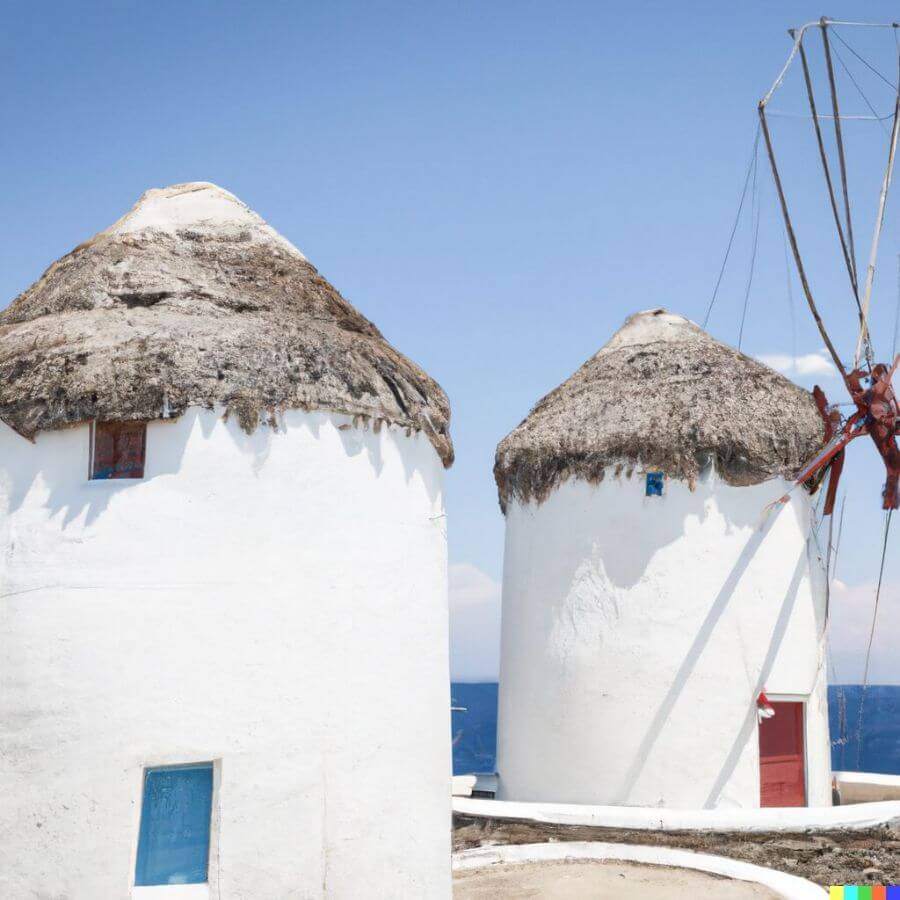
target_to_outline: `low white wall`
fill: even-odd
[[[880,801],[900,801],[900,775],[856,772],[834,772],[840,793],[842,804],[853,804],[868,803]]]
[[[451,794],[455,797],[470,797],[473,790],[476,784],[477,778],[475,775],[458,775],[452,777],[451,786]]]
[[[788,505],[764,519],[763,508],[786,489],[781,479],[750,487],[733,487],[709,475],[692,491],[685,482],[668,481],[664,497],[645,497],[643,476],[616,478],[611,474],[596,487],[576,479],[562,484],[541,504],[511,502],[507,513],[498,722],[498,798],[510,800],[697,808],[758,806],[760,793],[756,697],[763,688],[771,698],[805,700],[808,803],[814,806],[831,804],[829,744],[824,663],[824,572],[815,546],[807,541],[812,516],[809,496],[798,490]]]
[[[504,801],[478,798],[453,797],[453,813],[473,818],[632,830],[727,832],[811,832],[835,830],[864,830],[900,827],[900,801],[860,803],[830,807],[675,809]]]
[[[288,412],[280,434],[264,426],[249,436],[214,412],[191,410],[181,419],[148,426],[145,480],[88,482],[88,427],[39,434],[34,445],[0,425],[0,896],[107,900],[131,895],[143,766],[209,760],[219,762],[210,870],[210,895],[217,898],[340,898],[449,897],[449,707],[445,533],[441,463],[427,439],[384,427],[377,433],[356,428],[342,415]]]

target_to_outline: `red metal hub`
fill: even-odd
[[[829,407],[823,391],[817,385],[814,394],[826,427],[826,449],[798,477],[797,481],[805,481],[830,466],[831,476],[823,512],[827,515],[833,511],[838,482],[844,461],[844,447],[855,438],[868,433],[882,458],[886,469],[886,479],[883,494],[883,509],[895,509],[900,507],[900,492],[897,485],[900,480],[900,450],[897,440],[900,435],[900,410],[891,380],[900,362],[899,355],[890,368],[884,364],[877,364],[870,370],[857,369],[846,375],[846,383],[856,410],[841,426],[840,413]]]

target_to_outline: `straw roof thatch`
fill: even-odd
[[[426,434],[446,466],[452,462],[448,400],[438,384],[385,340],[379,331],[326,281],[302,254],[234,196],[210,183],[191,183],[146,192],[126,216],[49,267],[42,277],[0,314],[0,418],[24,436],[89,420],[133,420],[177,416],[191,406],[223,407],[251,432],[261,419],[290,408],[328,410],[358,416],[377,426],[384,421]]]
[[[494,472],[503,509],[511,499],[543,501],[555,485],[573,476],[597,484],[608,471],[657,470],[693,484],[701,469],[711,462],[720,476],[733,485],[755,484],[779,475],[790,479],[824,442],[824,426],[812,395],[763,364],[717,341],[688,319],[657,309],[632,315],[606,345],[565,382],[541,400],[522,423],[498,445]]]

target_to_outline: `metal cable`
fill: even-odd
[[[823,633],[827,633],[828,622],[830,618],[831,604],[831,578],[832,558],[834,549],[833,540],[834,515],[828,516],[829,522],[829,526],[827,538],[826,569],[825,612],[823,626]],[[834,478],[833,470],[829,475],[829,478]]]
[[[836,47],[832,48],[835,56],[838,60],[845,73],[873,115],[873,119],[879,122],[886,134],[889,134],[885,121],[892,118],[892,114],[881,116],[874,107],[852,74],[849,68],[838,51]],[[843,116],[844,121],[855,117]]]
[[[755,268],[758,247],[759,229],[761,214],[760,192],[759,192],[757,175],[758,169],[757,161],[759,157],[754,157],[753,180],[751,203],[751,223],[753,219],[753,212],[755,208],[755,222],[750,262],[740,325],[737,348],[740,352],[742,345],[742,340]]]
[[[846,491],[842,497],[841,508],[839,518],[838,532],[836,540],[832,569],[830,576],[833,581],[836,577],[837,566],[839,550],[841,545],[841,541],[844,519],[844,514],[846,499]]]
[[[898,332],[900,332],[900,254],[898,254],[898,278],[897,301],[893,334],[891,359],[896,358],[898,341]]]
[[[768,95],[759,103],[758,113],[773,178],[787,233],[801,285],[810,310],[822,338],[845,384],[848,384],[847,371],[825,327],[818,310],[808,281],[788,208],[786,197],[774,151],[771,135],[766,118],[765,105],[780,82],[775,82]]]
[[[829,612],[827,608],[825,627],[827,664],[831,666],[832,682],[836,687],[837,693],[838,725],[838,739],[831,739],[831,746],[841,746],[841,765],[842,769],[848,739],[847,735],[846,702],[844,686],[840,683],[827,635]],[[830,568],[826,573],[828,581],[828,591],[826,597],[827,607],[830,603],[831,584],[836,577],[837,566],[842,535],[846,497],[846,491],[842,496],[837,535],[832,555]]]
[[[845,767],[844,763],[848,741],[847,717],[846,712],[846,697],[844,686],[840,685],[837,689],[838,701],[838,729],[840,736],[837,741],[832,741],[832,746],[837,745],[841,747],[841,762],[840,767],[843,771]]]
[[[760,133],[760,126],[758,122],[754,138],[752,152],[748,164],[739,204],[726,249],[725,255],[718,275],[713,293],[704,318],[702,327],[706,329],[720,287],[736,234],[750,181],[751,173],[754,169],[758,155],[758,148]]]
[[[862,728],[864,707],[868,683],[870,660],[876,626],[879,604],[887,551],[888,540],[893,510],[889,509],[886,514],[882,554],[877,585],[871,626],[865,659],[862,688],[859,705],[857,728],[857,754],[856,763],[858,771],[861,762],[861,758],[863,741],[862,736]]]
[[[832,543],[834,516],[829,516],[828,549],[826,563],[826,605],[823,630],[826,634],[830,619],[831,603],[831,591],[837,564],[837,559],[843,526],[844,506],[846,495],[843,496],[839,517],[838,532],[836,542]],[[834,477],[832,472],[828,477]]]
[[[791,113],[767,109],[767,115],[774,118],[795,119],[810,120],[814,118],[820,120],[833,120],[834,116],[826,114],[819,113],[814,117],[808,114],[795,113]],[[855,121],[862,121],[866,122],[875,121],[885,122],[893,118],[892,114],[881,116],[876,115],[872,116],[866,115],[848,115],[842,114],[840,117],[842,122]]]
[[[792,359],[796,366],[797,350],[797,332],[796,313],[792,285],[791,271],[786,230],[782,229],[787,293],[791,325],[791,351]]]
[[[895,92],[898,90],[898,85],[891,81],[872,65],[863,57],[842,37],[838,31],[834,30],[832,32],[852,54]],[[896,39],[896,30],[895,28],[895,41]]]

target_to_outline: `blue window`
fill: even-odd
[[[211,762],[191,765],[149,768],[144,771],[143,797],[135,878],[135,885],[193,884],[207,882],[213,781],[213,768]]]
[[[663,496],[664,472],[648,472],[646,475],[645,496]]]

